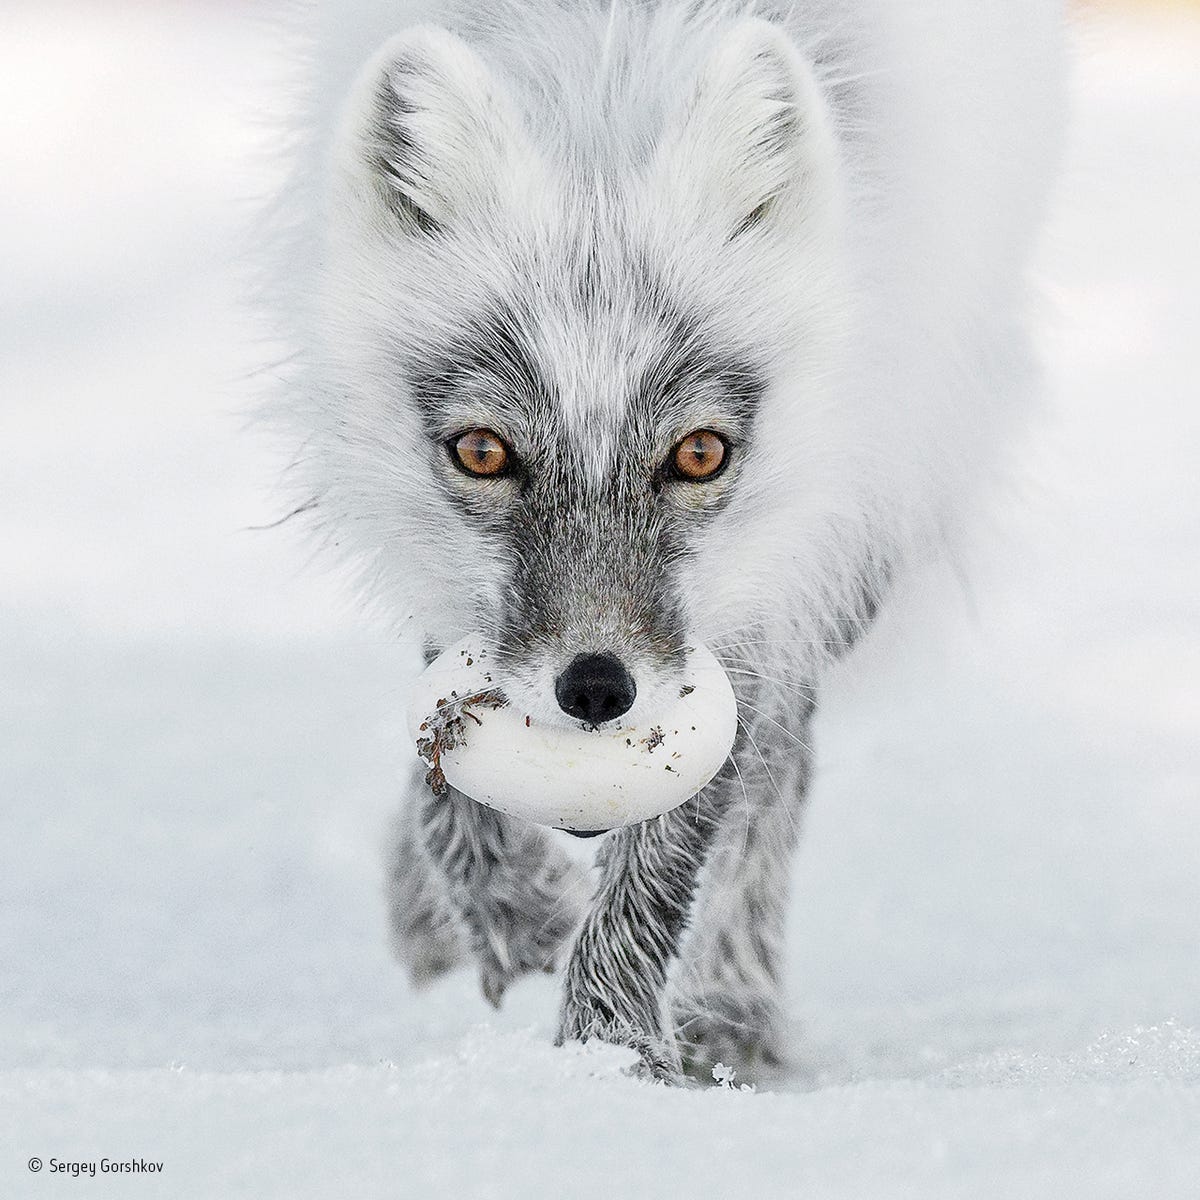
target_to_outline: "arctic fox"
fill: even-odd
[[[476,630],[496,648],[507,696],[540,723],[648,722],[677,687],[683,649],[699,640],[715,652],[736,687],[742,729],[726,766],[693,802],[607,836],[593,895],[549,832],[502,816],[453,791],[434,797],[415,769],[391,878],[394,942],[418,980],[472,957],[493,1003],[519,974],[566,962],[559,1039],[596,1038],[635,1048],[643,1072],[672,1081],[724,1061],[746,1077],[787,1058],[779,980],[789,856],[811,768],[807,729],[825,669],[857,641],[904,572],[952,542],[981,489],[1003,469],[1003,450],[1033,388],[1025,275],[1059,145],[1061,11],[1053,0],[358,0],[317,9],[309,34],[310,108],[280,266],[299,363],[281,407],[297,441],[298,496],[320,535],[357,565],[364,586],[434,653]]]

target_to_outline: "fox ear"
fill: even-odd
[[[835,216],[839,192],[838,152],[829,111],[811,69],[784,32],[766,20],[752,18],[741,21],[722,36],[698,72],[686,103],[681,106],[662,143],[658,165],[667,186],[692,209],[717,220],[731,238],[788,220]]]
[[[528,178],[532,152],[510,99],[478,55],[461,39],[437,27],[419,26],[391,38],[370,60],[356,82],[342,127],[339,150],[356,192],[367,191],[412,232],[433,233],[497,202],[506,183]]]

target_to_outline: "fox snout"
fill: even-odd
[[[629,711],[637,695],[636,683],[624,664],[611,653],[578,654],[555,680],[555,697],[562,711],[590,725],[598,725],[617,718]]]

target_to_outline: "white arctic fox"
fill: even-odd
[[[506,695],[540,723],[648,722],[677,687],[685,646],[705,642],[725,665],[738,693],[742,731],[727,766],[693,803],[608,836],[595,895],[586,897],[555,836],[414,780],[392,874],[395,944],[417,979],[473,956],[493,1002],[520,972],[550,967],[569,938],[560,1038],[596,1037],[636,1048],[645,1071],[666,1079],[722,1061],[747,1073],[785,1058],[778,989],[788,857],[809,771],[805,732],[824,670],[868,625],[900,573],[948,542],[988,478],[1033,385],[1026,324],[1026,270],[1058,147],[1061,12],[1053,0],[729,0],[355,0],[315,12],[307,67],[312,102],[279,265],[299,361],[281,408],[301,447],[294,473],[317,531],[360,566],[364,586],[435,651],[476,630],[494,645]]]

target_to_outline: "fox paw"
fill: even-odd
[[[686,1084],[678,1050],[673,1041],[663,1036],[640,1029],[626,1022],[598,1019],[573,1011],[563,1013],[555,1041],[560,1046],[571,1041],[586,1042],[593,1039],[609,1044],[633,1050],[638,1057],[627,1073],[636,1078],[678,1086]]]
[[[674,1013],[684,1069],[697,1082],[712,1084],[718,1063],[732,1069],[738,1081],[750,1083],[775,1079],[787,1072],[790,1062],[790,1041],[777,1010],[769,1004],[742,998],[710,998],[702,1005],[692,1001],[676,1003]]]
[[[650,994],[618,996],[603,994],[595,984],[596,975],[584,957],[577,953],[571,960],[566,973],[564,996],[555,1043],[560,1046],[569,1041],[585,1042],[594,1040],[634,1050],[638,1059],[628,1073],[640,1078],[677,1085],[685,1083],[679,1051],[672,1034],[664,1031],[653,1015],[657,1008]]]

